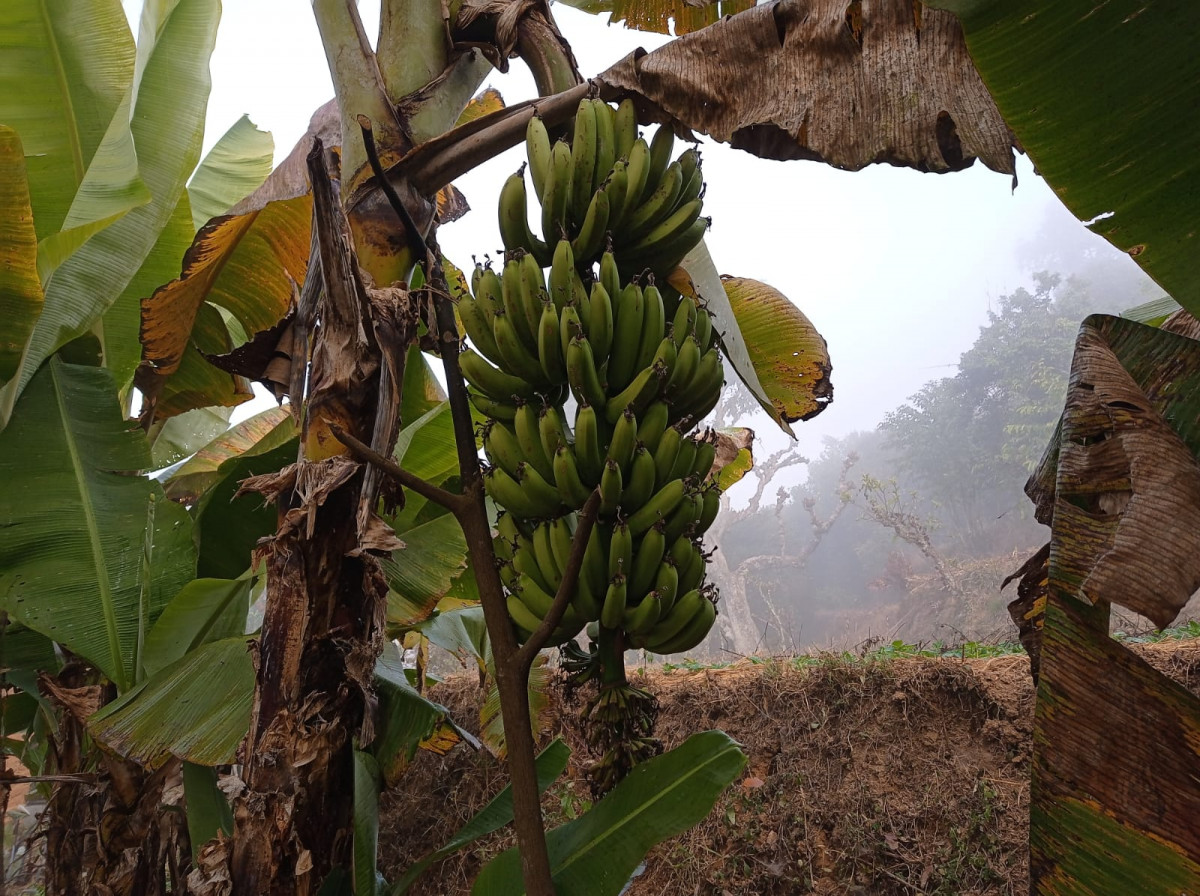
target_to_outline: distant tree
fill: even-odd
[[[1023,288],[1001,298],[973,346],[961,356],[957,375],[927,383],[909,402],[887,415],[880,428],[901,472],[910,476],[969,550],[987,550],[996,534],[994,520],[1014,505],[1024,511],[1019,492],[1048,442],[1062,408],[1074,339],[1082,319],[1095,311],[1113,311],[1114,296],[1106,296],[1102,305],[1084,279],[1042,273],[1035,275],[1032,291]]]

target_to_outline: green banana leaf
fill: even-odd
[[[253,699],[254,669],[246,637],[236,637],[206,644],[184,655],[93,715],[88,721],[89,734],[117,754],[152,768],[160,765],[171,755],[199,765],[214,766],[234,762],[237,748],[248,729]]]
[[[402,896],[430,865],[443,859],[478,839],[507,825],[514,819],[511,784],[498,794],[482,809],[478,812],[441,847],[410,866],[390,890],[390,896]],[[565,771],[570,755],[570,749],[561,738],[556,738],[535,758],[538,794],[542,794]]]
[[[354,750],[354,783],[352,869],[353,893],[357,896],[374,896],[379,889],[379,875],[377,869],[379,822],[379,796],[382,786],[382,776],[375,758],[368,753]]]
[[[1158,327],[1172,314],[1180,310],[1181,306],[1167,295],[1158,299],[1139,305],[1122,312],[1121,317],[1154,327]]]
[[[218,141],[209,151],[193,175],[187,187],[193,218],[193,229],[198,230],[212,218],[225,214],[238,202],[249,195],[260,186],[272,169],[274,146],[272,135],[257,128],[247,115],[243,115]]]
[[[219,469],[220,480],[207,491],[196,506],[196,524],[199,535],[198,575],[207,577],[233,579],[240,576],[251,564],[252,553],[259,539],[276,532],[278,522],[275,507],[263,504],[262,496],[251,494],[236,497],[241,481],[250,476],[275,472],[296,461],[299,439],[294,437],[268,451],[242,454],[222,463]]]
[[[475,605],[438,613],[412,628],[422,634],[432,643],[453,654],[464,664],[467,658],[474,658],[481,672],[486,671],[490,649],[486,627],[481,606]]]
[[[0,342],[0,381],[7,381],[18,367],[24,343],[40,314],[44,297],[37,271],[37,243],[22,144],[16,131],[0,124],[0,320],[4,320],[4,334]]]
[[[457,520],[446,509],[410,492],[406,492],[405,506],[386,520],[406,546],[383,560],[383,569],[389,583],[388,618],[392,625],[410,625],[428,616],[466,566],[466,542]],[[405,469],[431,483],[443,486],[449,481],[457,482],[458,468],[452,421],[448,403],[442,402],[402,429],[393,455]]]
[[[126,289],[147,259],[178,206],[187,179],[199,159],[209,87],[208,63],[219,17],[219,0],[158,0],[144,5],[138,46],[135,80],[126,93],[133,110],[122,122],[118,108],[109,134],[114,145],[136,143],[137,171],[151,198],[101,228],[55,269],[47,284],[44,308],[29,339],[19,371],[0,392],[0,425],[7,425],[18,396],[50,353],[90,329],[103,317],[104,360],[122,386],[129,381],[138,360],[139,297],[130,295]],[[99,182],[84,181],[84,187],[106,193],[114,173],[123,175],[116,183],[129,182],[127,170],[112,172],[96,158],[87,173]],[[65,226],[75,226],[76,220],[69,214]],[[26,152],[36,152],[38,147],[26,145]]]
[[[158,484],[140,474],[151,460],[145,435],[122,418],[112,377],[106,370],[70,365],[53,357],[30,383],[11,425],[0,436],[0,520],[0,607],[13,618],[74,651],[108,676],[124,692],[135,680],[141,641],[165,604],[195,573],[191,520],[183,508],[165,499]]]
[[[782,430],[794,437],[790,422],[809,419],[822,411],[832,399],[832,387],[829,380],[831,365],[825,342],[806,316],[779,292],[753,280],[735,278],[725,282],[718,272],[703,240],[683,260],[671,279],[674,286],[705,301],[721,334],[726,358],[754,397]]]
[[[1200,140],[1200,117],[1193,113],[1200,96],[1200,54],[1195,53],[1194,36],[1200,26],[1200,7],[1187,3],[1149,3],[1127,0],[1081,5],[1069,3],[1048,4],[1034,0],[929,0],[928,5],[953,11],[962,22],[971,56],[1004,118],[1039,171],[1074,215],[1138,262],[1176,301],[1194,314],[1200,313],[1200,272],[1194,262],[1200,250],[1200,230],[1195,225],[1200,184],[1200,155],[1193,151]]]
[[[254,577],[248,575],[237,579],[198,578],[188,583],[165,608],[147,636],[143,656],[143,665],[147,673],[154,674],[203,644],[245,635]]]
[[[9,0],[0,6],[0,121],[19,132],[29,154],[27,162],[37,236],[40,241],[63,230],[108,218],[150,198],[138,180],[131,140],[116,141],[109,128],[129,134],[128,92],[134,75],[135,46],[120,0]],[[94,161],[106,176],[94,181],[95,190],[77,193]],[[128,156],[120,161],[112,153],[121,142]]]
[[[218,786],[218,774],[215,768],[184,761],[182,768],[185,807],[193,862],[197,861],[200,850],[208,841],[215,838],[219,832],[228,837],[233,834],[233,818],[231,809],[225,796]]]
[[[420,747],[442,755],[462,740],[478,748],[478,743],[474,737],[453,723],[446,708],[429,700],[416,691],[410,682],[398,648],[389,641],[376,664],[374,682],[379,701],[378,727],[375,739],[370,746],[370,752],[388,786],[394,786]]]
[[[265,453],[296,437],[296,430],[288,410],[283,408],[270,408],[221,433],[173,471],[163,482],[166,493],[171,499],[186,504],[192,504],[222,478],[220,467],[232,458]]]
[[[197,451],[228,430],[232,411],[231,407],[207,407],[197,409],[163,420],[156,420],[148,432],[151,442],[152,464],[155,469],[163,469],[191,456]]]
[[[547,833],[554,887],[559,896],[618,896],[638,865],[653,846],[692,827],[708,815],[717,798],[745,767],[746,757],[739,745],[719,730],[695,734],[677,748],[636,766],[629,775],[584,815]],[[499,896],[524,893],[519,855],[512,847],[486,865],[472,887],[472,894]]]

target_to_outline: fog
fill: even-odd
[[[760,279],[785,293],[825,336],[833,363],[834,402],[818,418],[797,425],[794,443],[758,412],[736,420],[757,430],[756,457],[791,451],[788,467],[765,483],[754,473],[731,491],[718,545],[723,588],[745,596],[765,651],[851,643],[870,637],[955,640],[1014,636],[1006,624],[997,581],[1045,538],[1020,491],[1030,462],[1001,470],[985,455],[952,458],[975,472],[958,478],[969,494],[948,500],[876,428],[929,382],[957,376],[960,357],[1019,289],[1037,294],[1040,271],[1059,276],[1063,282],[1046,294],[1078,316],[1047,351],[1064,377],[1076,321],[1092,310],[1116,312],[1162,295],[1133,262],[1075,220],[1022,156],[1016,180],[976,166],[965,172],[938,176],[880,166],[852,174],[809,162],[772,163],[705,140],[706,210],[714,218],[708,244],[721,272]],[[214,59],[207,147],[243,114],[275,134],[277,160],[301,137],[311,112],[333,93],[309,10],[278,0],[254,3],[227,3]],[[443,250],[462,267],[499,244],[494,206],[501,182],[523,159],[518,147],[457,181],[475,211],[439,234]],[[605,26],[601,19],[556,4],[554,12],[586,75],[596,74],[639,45],[651,50],[665,39]],[[871,515],[871,497],[925,525],[932,548],[923,552]],[[510,102],[533,96],[532,79],[515,59],[510,73],[488,79]],[[962,585],[962,595],[948,602],[931,550]],[[373,33],[378,3],[360,7]],[[716,634],[708,646],[717,653],[732,646]],[[852,449],[859,457],[839,483],[846,457]],[[864,473],[882,483],[876,491],[863,491]],[[926,454],[944,448],[948,438],[931,438]],[[1010,425],[1028,427],[1025,411]],[[758,490],[759,513],[749,512]]]

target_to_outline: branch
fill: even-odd
[[[601,499],[598,489],[589,496],[580,513],[576,530],[573,536],[571,548],[562,578],[552,603],[538,628],[518,651],[515,658],[519,667],[526,670],[531,667],[534,657],[545,645],[551,633],[560,623],[576,587],[589,537],[596,520]]]
[[[445,508],[457,516],[465,508],[465,498],[461,495],[452,493],[430,483],[398,465],[395,461],[381,454],[362,442],[335,423],[329,423],[329,430],[350,452],[361,460],[377,467],[407,488],[424,498]]]

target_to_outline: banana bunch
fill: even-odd
[[[528,194],[523,167],[506,181],[501,193],[499,209],[500,231],[506,250],[520,249],[533,255],[544,266],[549,265],[557,242],[567,239],[579,265],[590,268],[609,241],[619,255],[626,274],[648,270],[662,278],[700,241],[711,222],[702,216],[704,185],[699,151],[691,147],[672,161],[675,138],[670,127],[659,127],[650,142],[639,136],[634,102],[625,99],[616,110],[602,100],[584,98],[577,109],[571,140],[551,144],[549,132],[539,116],[531,119],[526,132],[529,177],[541,207],[541,238],[536,235],[529,223]]]

